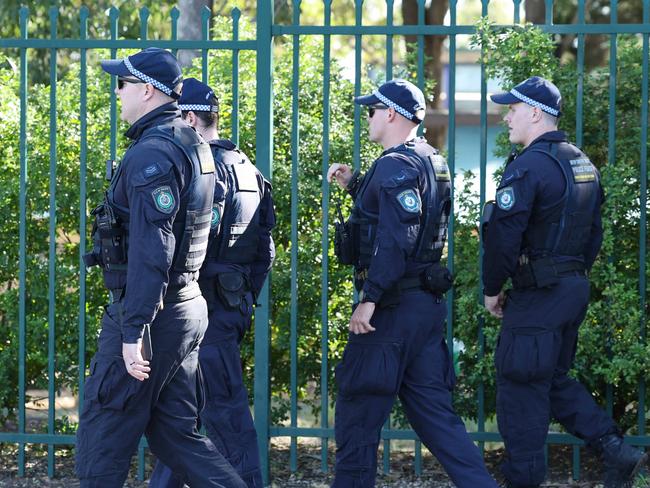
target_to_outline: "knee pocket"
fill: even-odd
[[[101,355],[97,355],[91,360],[90,371],[90,376],[87,378],[85,388],[85,400],[91,402],[95,402],[105,409],[118,410],[125,410],[133,397],[138,391],[140,386],[140,382],[128,374],[121,357],[108,357]]]
[[[498,374],[504,378],[517,382],[527,382],[549,378],[553,376],[557,364],[560,348],[560,335],[555,331],[532,327],[502,329],[498,341],[495,356],[495,363]]]
[[[386,338],[378,339],[364,336],[352,336],[345,350],[342,361],[336,366],[336,378],[340,393],[345,396],[364,395],[394,395],[398,393],[401,361],[403,345],[401,339],[394,339]]]

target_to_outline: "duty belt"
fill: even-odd
[[[197,281],[193,281],[182,287],[168,287],[167,291],[163,300],[164,303],[178,303],[190,300],[201,295],[201,291]],[[109,289],[109,305],[121,301],[124,296],[125,288],[115,288],[113,289]]]
[[[548,257],[539,259],[523,259],[520,257],[519,264],[512,279],[513,286],[518,289],[529,288],[541,288],[555,285],[560,277],[575,275],[586,276],[586,272],[584,263],[577,261],[571,261],[557,262],[552,258]]]

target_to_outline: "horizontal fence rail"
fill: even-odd
[[[265,481],[269,481],[269,454],[272,438],[289,437],[289,464],[292,472],[298,469],[298,440],[305,437],[320,440],[320,469],[329,471],[334,430],[330,413],[332,364],[337,360],[331,353],[333,288],[330,250],[331,202],[338,198],[324,178],[335,151],[332,85],[335,81],[333,37],[350,37],[353,65],[353,95],[361,95],[364,83],[364,40],[375,37],[384,38],[381,77],[389,79],[398,73],[402,37],[415,37],[415,54],[411,65],[417,85],[426,90],[425,45],[428,36],[445,36],[448,57],[446,83],[446,149],[450,170],[457,175],[457,114],[459,37],[475,34],[476,25],[458,25],[458,0],[449,0],[448,25],[428,25],[425,21],[425,0],[418,0],[417,24],[396,26],[394,0],[386,0],[382,5],[385,16],[384,25],[364,25],[364,1],[355,0],[354,22],[350,25],[332,25],[333,0],[323,0],[322,25],[301,25],[303,1],[294,0],[289,24],[275,23],[272,0],[257,0],[255,39],[242,39],[241,10],[233,9],[229,20],[232,27],[231,39],[211,39],[213,16],[207,8],[202,11],[201,39],[178,40],[179,9],[173,8],[169,16],[171,39],[149,39],[149,9],[139,10],[139,39],[125,39],[119,37],[120,11],[114,7],[109,10],[109,39],[89,38],[89,9],[80,8],[78,38],[60,38],[57,30],[59,9],[50,9],[48,35],[30,38],[30,9],[19,9],[19,38],[0,38],[0,53],[18,57],[19,122],[18,127],[18,249],[16,318],[9,323],[17,332],[17,387],[16,429],[0,433],[0,442],[17,445],[17,475],[26,477],[27,444],[47,445],[47,476],[55,476],[56,446],[74,446],[74,434],[57,432],[57,346],[62,323],[72,320],[57,313],[57,287],[63,286],[58,278],[60,191],[61,125],[56,113],[60,100],[58,60],[62,52],[78,52],[79,68],[78,133],[79,145],[77,293],[76,338],[78,345],[78,409],[81,413],[86,367],[89,335],[88,300],[90,283],[82,259],[88,243],[90,178],[91,148],[89,133],[89,57],[94,50],[108,50],[110,58],[118,58],[118,50],[141,49],[152,46],[173,50],[198,50],[202,80],[210,84],[211,54],[227,51],[231,68],[229,136],[237,143],[241,140],[255,150],[255,162],[268,179],[273,178],[274,165],[287,164],[290,180],[287,213],[277,215],[278,221],[289,222],[287,259],[289,296],[285,324],[273,315],[273,301],[278,290],[272,276],[261,293],[255,315],[254,360],[254,412]],[[586,36],[604,35],[608,43],[607,138],[607,166],[617,165],[617,58],[620,35],[640,36],[642,48],[639,154],[638,276],[639,338],[645,344],[647,336],[647,178],[650,0],[644,0],[641,23],[618,23],[618,1],[611,0],[610,23],[586,24],[586,0],[578,0],[576,24],[553,24],[554,2],[546,0],[546,19],[538,28],[551,35],[575,35],[577,70],[575,140],[580,147],[584,142],[586,54]],[[35,218],[29,206],[33,181],[28,178],[34,148],[30,146],[30,56],[35,50],[49,53],[49,101],[47,207],[47,244],[41,257],[47,264],[47,297],[47,311],[39,320],[47,325],[47,384],[48,406],[45,433],[27,431],[28,336],[35,321],[30,315],[30,262],[28,232]],[[319,237],[321,250],[318,261],[306,264],[301,259],[301,208],[310,195],[304,193],[306,161],[301,152],[302,143],[311,136],[305,129],[308,115],[302,112],[301,88],[306,74],[299,69],[307,37],[322,40],[322,90],[317,131],[322,152],[315,178],[321,177]],[[284,114],[290,131],[286,162],[273,159],[278,148],[274,104],[275,74],[274,55],[281,40],[292,61],[290,114]],[[287,331],[288,376],[286,422],[279,424],[273,421],[274,376],[272,345],[274,325]],[[318,309],[311,321],[320,331],[319,342],[309,351],[301,351],[301,275],[309,266],[318,268]],[[479,124],[478,199],[481,208],[488,198],[488,81],[485,66],[481,65],[477,119]],[[300,426],[300,363],[309,355],[318,356],[320,380],[314,386],[318,415],[311,426]],[[390,471],[392,441],[412,441],[416,473],[422,473],[422,446],[414,431],[390,427],[398,422],[391,416],[382,432],[384,473]],[[361,107],[355,104],[351,112],[350,161],[356,170],[366,166]],[[475,391],[477,428],[469,434],[484,449],[486,443],[502,442],[498,433],[486,431],[486,389],[482,382]],[[650,446],[650,437],[646,433],[646,382],[639,379],[635,435],[626,438],[635,445]],[[255,71],[254,115],[240,114],[246,98],[254,95],[243,92],[244,54],[253,55]],[[566,433],[549,433],[547,444],[573,445],[572,461],[573,477],[579,479],[582,441]],[[113,93],[108,103],[110,140],[106,143],[111,160],[119,155],[117,100]],[[452,355],[458,352],[454,345],[456,295],[452,289],[447,296],[448,311],[446,337]],[[447,263],[453,274],[458,263],[455,233],[457,223],[452,206]],[[478,360],[486,356],[486,322],[477,316]],[[138,479],[145,479],[145,439],[138,445]],[[498,28],[521,24],[521,0],[513,0],[512,24],[494,26]],[[611,384],[605,393],[606,408],[612,413],[615,393]],[[489,0],[481,0],[481,16],[489,17]],[[476,290],[476,301],[483,300],[480,285]],[[452,184],[452,202],[459,190]],[[110,90],[115,90],[115,79],[110,79]],[[612,264],[621,256],[610,256]]]

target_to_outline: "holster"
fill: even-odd
[[[236,271],[219,273],[216,278],[216,288],[217,294],[224,305],[231,309],[239,309],[242,303],[242,301],[247,292],[250,291],[250,286],[244,273]]]
[[[355,246],[352,235],[352,225],[348,219],[348,221],[344,221],[340,205],[337,206],[338,216],[338,221],[335,221],[334,246],[335,254],[341,264],[347,265],[351,265],[355,264]]]
[[[441,295],[447,292],[453,285],[453,276],[447,267],[443,266],[439,263],[433,263],[422,272],[422,282],[425,288],[426,289],[435,295]]]

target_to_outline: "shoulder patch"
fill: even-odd
[[[596,180],[595,169],[592,164],[588,158],[582,158],[578,159],[574,159],[569,161],[571,166],[575,183],[591,182]]]
[[[220,209],[218,205],[213,205],[212,210],[211,217],[211,221],[210,228],[213,230],[217,228],[218,227],[221,220],[221,214]]]
[[[441,155],[436,155],[432,160],[434,175],[436,181],[449,181],[451,180],[449,168],[445,160]]]
[[[497,204],[499,208],[505,211],[509,211],[514,205],[516,200],[514,191],[511,186],[507,186],[498,190],[496,194],[496,198]]]
[[[152,163],[144,168],[143,171],[143,175],[145,179],[147,179],[158,175],[162,172],[158,163]]]
[[[172,212],[175,206],[175,200],[170,187],[168,186],[161,186],[152,191],[152,196],[156,207],[159,211],[163,213],[168,214]]]
[[[418,196],[414,191],[409,189],[402,192],[396,197],[398,201],[404,210],[411,213],[419,213],[421,206],[420,200]]]

